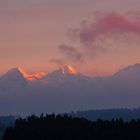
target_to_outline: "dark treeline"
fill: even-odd
[[[42,115],[39,117],[33,115],[25,119],[21,118],[16,120],[15,125],[14,127],[8,127],[3,137],[3,140],[105,140],[103,139],[112,140],[140,140],[140,120],[132,120],[128,122],[123,121],[122,119],[118,119],[109,121],[98,120],[94,122],[81,118],[74,118],[70,116],[66,115],[62,116],[58,115],[57,116],[53,114],[51,115],[45,115],[47,116]]]

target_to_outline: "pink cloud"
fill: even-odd
[[[91,18],[87,18],[87,20],[83,20],[79,28],[75,28],[70,30],[68,36],[69,34],[69,37],[77,41],[78,41],[78,43],[76,42],[79,46],[73,45],[72,46],[68,44],[59,46],[58,49],[62,55],[63,54],[65,55],[61,58],[67,61],[66,62],[74,64],[81,66],[81,62],[82,62],[87,66],[83,69],[90,69],[96,67],[97,67],[97,71],[102,74],[105,73],[110,73],[116,71],[117,68],[127,64],[134,63],[138,62],[139,54],[138,54],[140,47],[139,48],[140,40],[140,12],[135,12],[137,13],[131,12],[123,13],[123,14],[116,12],[104,12],[106,13],[99,12],[95,12],[94,16]],[[79,41],[82,44],[80,45],[79,45]]]
[[[76,38],[80,41],[83,46],[92,48],[96,48],[96,45],[95,47],[94,43],[99,36],[101,35],[105,36],[109,33],[113,34],[111,35],[117,34],[130,33],[134,33],[140,35],[140,20],[136,17],[133,14],[133,18],[129,18],[129,16],[128,15],[124,15],[117,13],[113,12],[109,13],[104,13],[96,12],[94,19],[89,22],[88,20],[83,21],[80,28],[70,30],[70,36],[74,38]]]

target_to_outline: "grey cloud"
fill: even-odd
[[[55,58],[57,59],[51,59],[50,62],[58,65],[63,65],[65,63],[63,59]]]
[[[72,47],[73,46],[66,45],[62,44],[64,45],[61,45],[58,47],[59,51],[65,54],[68,58],[73,60],[76,61],[81,61],[83,58],[83,54],[79,52],[76,48]]]

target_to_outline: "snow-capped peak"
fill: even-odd
[[[14,68],[13,68],[7,72],[4,76],[21,76],[25,75],[25,74],[24,70],[20,69],[22,68],[16,67]]]
[[[3,87],[7,87],[5,88],[10,87],[23,87],[27,85],[28,85],[27,80],[24,76],[23,72],[25,72],[20,68],[16,68],[18,67],[14,68],[10,70],[5,74],[1,77],[0,78],[0,85]]]
[[[78,72],[72,67],[68,65],[63,65],[62,67],[61,65],[60,72],[63,74],[78,74]]]
[[[36,74],[30,74],[28,73],[23,69],[19,67],[16,67],[10,70],[4,75],[2,76],[3,78],[10,77],[14,77],[12,78],[17,77],[21,77],[27,80],[31,81],[42,78],[42,77],[46,75],[44,72],[34,73]]]
[[[3,79],[8,79],[6,78],[10,79],[9,78],[14,80],[15,79],[22,79],[23,81],[23,79],[27,80],[31,80],[29,79],[30,75],[28,73],[21,68],[20,67],[16,67],[11,69],[7,72],[7,73],[2,76]]]
[[[34,74],[30,74],[24,71],[22,68],[18,67],[18,69],[22,74],[25,79],[26,77],[26,79],[31,81],[42,78],[43,77],[47,75],[43,72],[36,73]]]
[[[28,73],[23,69],[19,67],[17,68],[19,71],[23,76],[23,77],[29,79],[27,78],[31,75]]]

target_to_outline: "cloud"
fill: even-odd
[[[63,65],[65,63],[63,59],[62,59],[56,58],[58,59],[51,59],[50,62],[58,65]]]
[[[72,47],[73,46],[66,45],[62,44],[64,45],[60,45],[58,48],[60,52],[65,54],[70,60],[78,61],[82,61],[83,59],[83,54],[79,52],[76,48]]]
[[[102,75],[105,73],[109,74],[116,71],[117,69],[130,64],[130,63],[134,63],[139,62],[139,56],[140,46],[139,48],[140,40],[140,12],[138,11],[132,12],[130,11],[126,13],[110,12],[102,12],[98,11],[93,13],[93,15],[82,21],[79,27],[70,29],[68,31],[68,36],[71,40],[71,44],[74,43],[78,45],[72,45],[66,44],[58,46],[58,50],[59,50],[61,54],[65,54],[61,57],[65,60],[66,63],[70,63],[79,67],[82,66],[81,63],[85,66],[83,71],[85,72],[85,68],[88,71],[92,70],[91,69],[96,67],[97,71]]]
[[[65,55],[61,57],[63,58],[54,58],[56,59],[52,58],[50,61],[50,62],[56,64],[60,66],[61,65],[68,63],[74,63],[72,62],[76,63],[80,63],[78,62],[82,63],[84,60],[84,53],[80,52],[75,48],[72,46],[63,44],[59,46],[58,47],[59,53],[63,54]]]
[[[110,35],[114,35],[119,34],[117,35],[127,34],[131,34],[131,33],[135,34],[140,35],[140,20],[138,17],[137,19],[138,13],[136,17],[135,18],[135,13],[133,16],[129,17],[130,13],[129,11],[129,15],[127,14],[122,14],[114,12],[109,12],[105,13],[99,12],[95,12],[94,17],[93,19],[86,20],[82,21],[80,28],[71,29],[69,32],[69,36],[72,38],[77,39],[85,48],[92,49],[95,51],[98,49],[99,45],[94,45],[97,43],[95,43],[101,36],[104,37],[108,36],[110,33]],[[101,38],[100,41],[102,41]],[[140,16],[140,13],[139,14]]]

